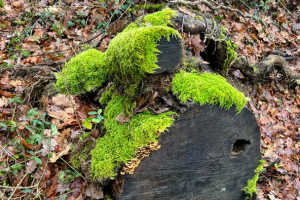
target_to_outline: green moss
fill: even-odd
[[[161,11],[155,13],[146,15],[143,20],[145,24],[146,23],[150,23],[153,26],[165,26],[172,25],[171,21],[170,20],[175,17],[176,17],[176,15],[175,11],[170,9],[171,8],[167,8]]]
[[[156,42],[165,37],[169,40],[171,36],[177,37],[181,37],[177,31],[167,26],[168,25],[172,25],[170,19],[176,15],[174,11],[168,8],[161,11],[148,15],[143,18],[139,19],[137,23],[131,23],[123,32],[118,34],[115,38],[111,40],[108,48],[106,52],[102,53],[96,50],[90,49],[82,53],[71,59],[71,61],[67,63],[61,74],[57,74],[57,79],[56,88],[63,93],[79,94],[86,91],[91,91],[102,85],[108,78],[112,78],[115,86],[123,96],[125,96],[127,100],[126,102],[133,101],[135,95],[139,90],[141,80],[145,77],[147,73],[153,73],[159,66],[156,64],[158,51]],[[127,102],[123,106],[127,116],[131,111],[130,106]],[[109,95],[108,93],[101,98],[102,103],[108,100]]]
[[[242,93],[238,91],[228,83],[227,84],[226,79],[219,75],[206,73],[199,73],[195,72],[189,73],[182,70],[178,73],[177,73],[173,79],[172,84],[173,88],[172,89],[175,94],[180,94],[179,97],[184,103],[190,98],[192,98],[194,102],[198,102],[201,106],[208,103],[213,105],[218,103],[221,108],[229,109],[234,103],[236,106],[237,114],[242,110],[245,105],[246,101],[247,101],[245,97]]]
[[[254,192],[255,193],[257,194],[256,185],[260,173],[263,172],[264,168],[265,161],[264,160],[260,160],[259,163],[258,167],[254,170],[255,174],[253,178],[249,180],[248,179],[248,183],[247,186],[242,189],[246,194],[250,195],[250,200],[252,197]],[[248,197],[247,199],[249,199]]]
[[[108,103],[110,99],[114,93],[116,89],[114,86],[114,85],[110,87],[107,91],[103,92],[99,100],[99,103],[103,105]]]
[[[230,40],[226,38],[226,35],[228,35],[228,31],[225,27],[221,26],[219,27],[220,31],[220,34],[218,40],[223,43],[225,43],[226,47],[226,58],[224,62],[224,71],[226,71],[230,65],[232,61],[234,61],[236,58],[236,49],[239,47],[231,42]]]
[[[71,156],[70,160],[70,164],[77,170],[79,169],[80,165],[80,163],[86,162],[86,158],[90,155],[90,145],[92,145],[93,141],[90,141],[85,143],[82,149],[75,154]]]
[[[194,18],[193,16],[193,19],[198,19],[202,21],[203,19],[203,17],[198,15],[197,14]]]
[[[107,74],[105,58],[103,53],[94,49],[90,49],[86,51],[79,54],[71,59],[70,61],[66,63],[61,73],[56,73],[57,82],[55,86],[59,92],[67,94],[73,94],[77,95],[83,92],[87,92],[92,91],[101,86],[103,82],[105,82]]]
[[[124,92],[124,96],[129,98],[133,98],[139,89],[139,85],[141,81],[146,75],[148,73],[153,73],[155,69],[160,67],[156,64],[158,51],[156,42],[160,40],[162,36],[165,37],[169,40],[171,36],[175,36],[180,37],[179,33],[175,30],[171,28],[164,26],[150,26],[146,27],[133,28],[132,30],[128,30],[119,34],[111,41],[109,46],[105,54],[107,63],[110,66],[108,70],[110,74],[114,76],[113,82]]]
[[[155,141],[159,134],[165,131],[174,121],[170,116],[176,113],[172,112],[168,112],[157,115],[151,115],[150,112],[145,112],[133,116],[129,122],[122,125],[117,121],[115,119],[120,113],[124,111],[122,107],[123,102],[127,100],[119,95],[114,95],[111,101],[110,101],[105,109],[104,116],[105,119],[104,126],[106,128],[107,132],[103,138],[98,138],[95,149],[91,152],[92,158],[91,171],[92,169],[93,178],[97,179],[101,181],[108,178],[113,179],[117,174],[116,169],[121,167],[121,163],[125,163],[135,157],[136,152],[140,146],[144,146]]]
[[[224,60],[224,65],[225,69],[224,67],[225,70],[230,66],[231,62],[235,60],[236,58],[236,50],[238,46],[234,44],[232,44],[230,40],[226,40],[225,42],[226,46],[226,52],[227,54],[225,62]]]

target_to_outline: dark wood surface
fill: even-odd
[[[237,116],[234,107],[228,111],[215,106],[207,105],[203,106],[193,105],[169,128],[169,132],[162,134],[159,138],[159,142],[162,146],[159,150],[152,152],[148,158],[142,160],[140,164],[135,170],[134,174],[119,177],[126,180],[125,182],[122,194],[117,197],[121,200],[149,199],[170,200],[196,199],[199,200],[237,200],[244,199],[242,189],[247,184],[247,180],[254,176],[254,169],[258,166],[258,162],[261,158],[260,149],[260,131],[252,112],[245,108]]]
[[[170,41],[166,40],[168,39],[164,37],[162,37],[160,41],[157,42],[157,48],[160,52],[157,57],[158,61],[156,64],[161,68],[155,70],[155,74],[161,73],[166,71],[171,73],[181,62],[183,53],[181,40],[180,38],[170,37]]]

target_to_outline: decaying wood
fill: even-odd
[[[254,170],[257,166],[258,162],[261,158],[260,149],[260,135],[259,128],[251,111],[245,108],[238,116],[233,108],[228,111],[215,106],[207,105],[205,106],[193,105],[170,127],[168,132],[159,137],[160,149],[150,154],[149,158],[143,159],[132,175],[121,176],[122,182],[125,180],[123,191],[117,198],[121,200],[148,199],[163,199],[167,200],[174,199],[204,199],[209,200],[228,199],[239,200],[243,198],[242,188],[247,185],[247,180],[254,176]],[[116,193],[120,192],[121,190],[116,191]]]
[[[258,63],[254,66],[251,66],[246,56],[240,56],[238,60],[234,63],[233,68],[238,69],[244,74],[245,74],[247,78],[257,81],[258,79],[262,80],[266,80],[266,76],[271,72],[275,70],[275,69],[279,71],[291,82],[292,82],[296,81],[300,79],[300,75],[297,73],[291,70],[285,58],[281,56],[275,55],[270,55],[265,58],[265,59]],[[256,69],[253,68],[255,67]]]
[[[184,32],[191,34],[201,34],[204,36],[204,40],[208,44],[205,53],[203,54],[204,60],[210,62],[212,69],[224,70],[222,68],[223,64],[226,59],[226,43],[219,39],[219,36],[221,32],[219,28],[211,17],[207,16],[204,14],[196,18],[190,15],[181,12],[177,12],[177,17],[173,18],[172,21],[179,30],[180,26]],[[253,65],[246,56],[242,55],[237,55],[237,58],[231,63],[229,67],[240,70],[247,78],[256,82],[259,80],[265,80],[265,75],[268,74],[276,69],[283,73],[290,82],[300,81],[300,76],[289,67],[285,57],[278,55],[270,55],[266,58],[260,62]],[[172,1],[170,5],[175,4],[189,4],[196,5],[200,3],[204,3],[205,4],[209,2],[199,0],[195,2],[177,1]]]
[[[169,73],[173,72],[173,70],[181,64],[181,61],[183,57],[183,48],[182,43],[180,38],[170,37],[170,41],[166,40],[168,39],[164,37],[159,41],[156,43],[158,44],[157,48],[160,52],[157,57],[158,61],[157,60],[157,64],[160,68],[155,70],[155,74],[165,72],[169,72]]]
[[[222,9],[237,13],[242,16],[246,18],[251,18],[254,16],[246,14],[245,14],[241,11],[237,9],[232,9],[234,8],[223,5],[217,5],[215,6],[211,3],[205,0],[200,0],[192,2],[190,1],[179,0],[175,0],[173,1],[169,1],[166,5],[166,7],[169,7],[175,5],[182,4],[180,5],[196,6],[202,4],[203,4],[210,8],[210,10],[215,11],[220,11],[218,10]]]

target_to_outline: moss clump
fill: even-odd
[[[224,26],[220,26],[219,28],[220,30],[220,34],[218,40],[223,43],[225,43],[226,47],[226,58],[224,62],[224,71],[226,71],[230,65],[236,58],[236,51],[238,47],[238,46],[232,43],[231,43],[230,39],[227,39],[228,31]]]
[[[160,67],[156,64],[158,51],[156,42],[160,40],[163,36],[170,40],[170,36],[181,37],[177,31],[167,26],[168,25],[172,25],[170,19],[176,16],[175,11],[168,8],[161,11],[151,14],[139,19],[137,23],[131,23],[123,32],[118,34],[114,39],[112,39],[106,52],[105,53],[92,49],[86,51],[71,59],[71,61],[67,63],[61,74],[57,74],[57,80],[56,87],[61,93],[73,94],[77,95],[85,91],[91,91],[101,86],[106,79],[111,78],[115,86],[128,101],[132,101],[139,89],[139,85],[147,73],[153,73],[155,69]],[[124,104],[125,114],[127,115],[131,112],[128,104]],[[107,93],[105,97],[102,100],[108,99],[112,93]]]
[[[117,174],[116,169],[121,167],[121,163],[125,163],[135,157],[136,152],[140,146],[144,146],[156,140],[160,133],[164,132],[175,120],[170,116],[176,113],[172,112],[168,112],[157,115],[151,115],[150,112],[145,112],[133,116],[129,122],[122,125],[114,119],[123,111],[122,102],[125,101],[123,96],[118,95],[114,95],[112,99],[108,104],[104,112],[104,127],[106,128],[107,132],[103,138],[98,138],[95,149],[91,153],[92,157],[91,170],[94,178],[101,181],[108,178],[113,179]]]
[[[171,19],[175,17],[176,17],[176,15],[175,11],[170,9],[171,8],[167,8],[160,11],[156,12],[139,18],[136,22],[129,24],[129,26],[124,29],[123,32],[124,32],[138,28],[149,26],[162,26],[167,27],[168,25],[172,26]],[[178,32],[177,35],[179,36]]]
[[[245,105],[246,101],[247,101],[245,97],[242,93],[238,91],[228,83],[227,84],[226,79],[219,75],[206,73],[201,73],[193,72],[189,73],[182,70],[174,76],[172,83],[173,89],[172,89],[175,94],[177,93],[181,94],[179,96],[184,103],[187,99],[192,98],[194,102],[201,104],[199,105],[210,104],[219,104],[221,108],[229,109],[234,103],[238,114],[242,110]]]
[[[250,195],[250,200],[252,197],[254,192],[255,193],[257,194],[256,185],[260,173],[263,172],[264,168],[265,161],[264,160],[260,160],[259,163],[258,167],[254,170],[255,174],[253,178],[249,180],[248,179],[248,183],[247,186],[242,189],[246,194]],[[249,199],[248,197],[247,199]]]
[[[59,92],[67,94],[73,94],[77,95],[83,92],[87,92],[92,91],[101,86],[103,82],[105,82],[107,74],[105,58],[103,53],[94,49],[90,49],[86,51],[79,54],[75,57],[73,57],[70,61],[66,63],[61,73],[56,73],[57,81],[55,86]]]
[[[172,24],[170,20],[175,17],[176,17],[176,12],[168,8],[165,9],[159,12],[156,12],[152,14],[146,15],[143,20],[145,24],[146,23],[150,23],[153,26],[165,26],[172,25]]]
[[[146,73],[153,73],[155,69],[160,67],[156,64],[157,60],[157,53],[159,53],[156,42],[162,38],[160,37],[167,37],[169,40],[171,35],[180,37],[177,31],[171,28],[163,26],[150,26],[148,27],[137,28],[127,31],[123,32],[119,34],[111,41],[109,46],[106,52],[106,60],[109,66],[110,66],[108,70],[110,74],[114,76],[114,84],[125,87],[123,89],[125,92],[125,96],[129,97],[133,97],[139,88],[139,84],[144,77],[145,77]]]
[[[238,46],[234,44],[232,44],[230,40],[226,40],[225,43],[227,45],[226,48],[227,55],[225,60],[224,63],[225,70],[230,66],[231,62],[233,62],[236,58],[236,50]]]

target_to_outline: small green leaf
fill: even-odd
[[[68,28],[74,26],[74,23],[70,20],[67,21],[67,26]]]
[[[33,134],[28,137],[33,141],[38,141],[36,142],[40,145],[42,140],[42,136],[38,134]],[[27,126],[26,128],[28,129]]]
[[[101,122],[99,121],[101,120],[93,118],[92,121],[92,122],[97,123]]]
[[[98,113],[96,111],[92,111],[87,114],[91,115],[96,115]]]
[[[42,164],[42,162],[40,158],[33,156],[30,158],[32,159],[38,164]]]
[[[99,122],[103,120],[105,118],[103,116],[99,115],[98,114],[97,118],[99,121]]]
[[[91,118],[86,118],[83,122],[83,126],[89,129],[93,129],[92,128]]]
[[[0,0],[0,7],[3,8],[4,8],[4,5],[3,0]]]
[[[63,170],[58,177],[59,177],[60,181],[62,181],[65,175],[65,172]]]

